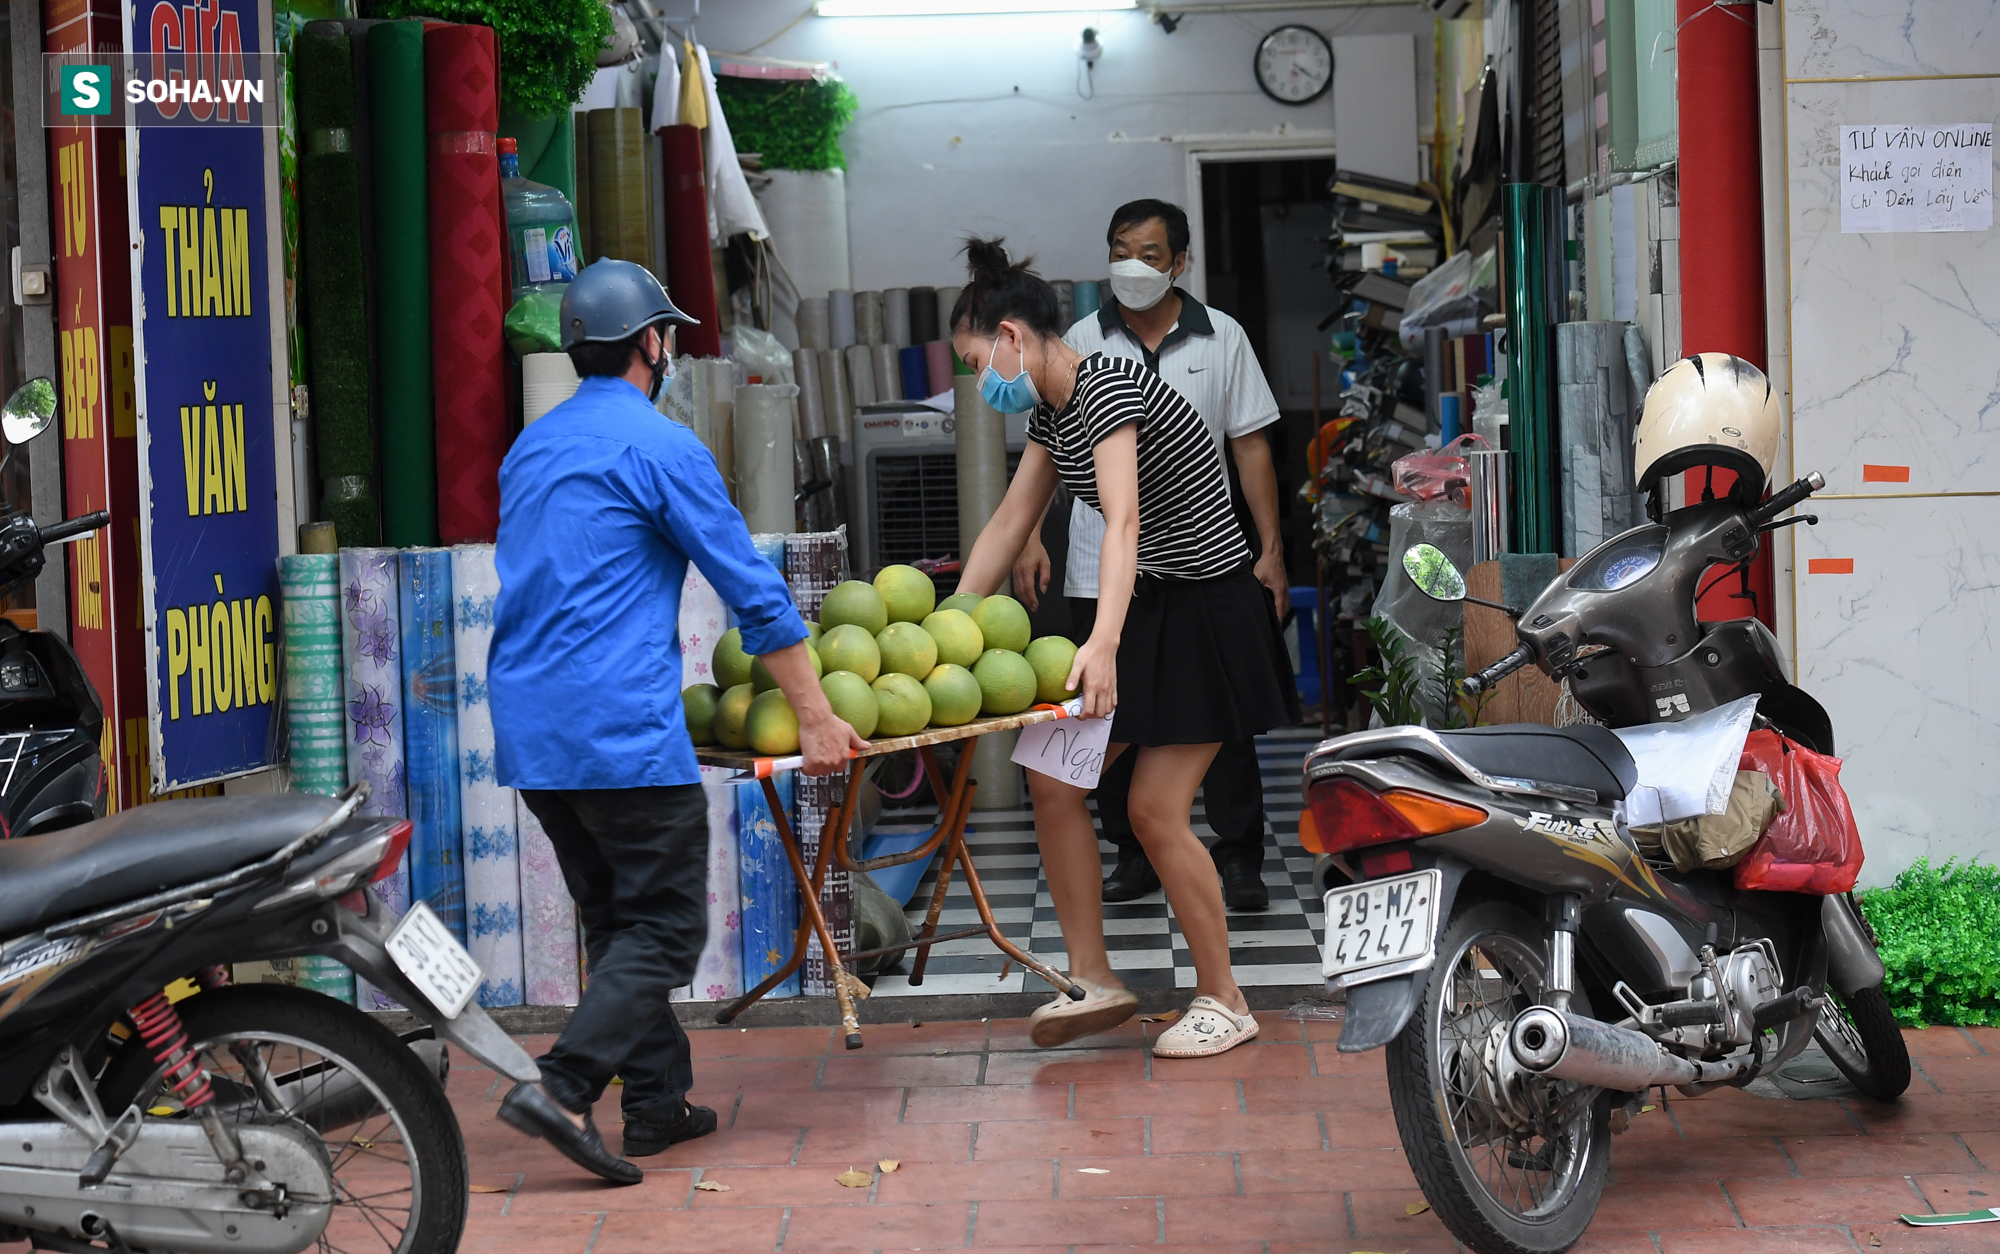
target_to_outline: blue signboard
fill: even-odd
[[[281,622],[274,395],[282,385],[274,373],[273,305],[267,251],[267,143],[278,116],[278,84],[255,0],[208,0],[192,5],[134,0],[118,97],[127,128],[136,390],[154,791],[160,792],[241,774],[275,764]]]

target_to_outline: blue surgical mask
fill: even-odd
[[[1019,413],[1033,409],[1041,403],[1041,399],[1026,369],[1024,351],[1019,372],[1011,379],[1001,377],[992,364],[992,354],[997,353],[997,335],[989,352],[989,362],[980,374],[979,385],[982,396],[991,407],[1002,413]]]

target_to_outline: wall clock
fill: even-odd
[[[1334,56],[1329,42],[1319,31],[1300,25],[1286,25],[1275,29],[1260,41],[1254,57],[1254,68],[1258,85],[1272,99],[1288,105],[1304,105],[1324,95],[1330,86],[1334,70]]]

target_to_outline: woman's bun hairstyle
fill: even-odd
[[[968,236],[964,246],[970,280],[951,311],[950,326],[954,333],[962,327],[974,335],[992,335],[1003,320],[1015,321],[1044,336],[1060,337],[1067,328],[1061,325],[1059,301],[1053,288],[1029,268],[1033,260],[1011,261],[1001,238],[983,239]]]

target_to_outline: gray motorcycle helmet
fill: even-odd
[[[627,338],[655,323],[669,321],[698,326],[699,322],[676,307],[656,277],[643,266],[628,261],[603,258],[585,267],[567,287],[560,306],[561,344],[564,351],[586,342],[616,342]]]

